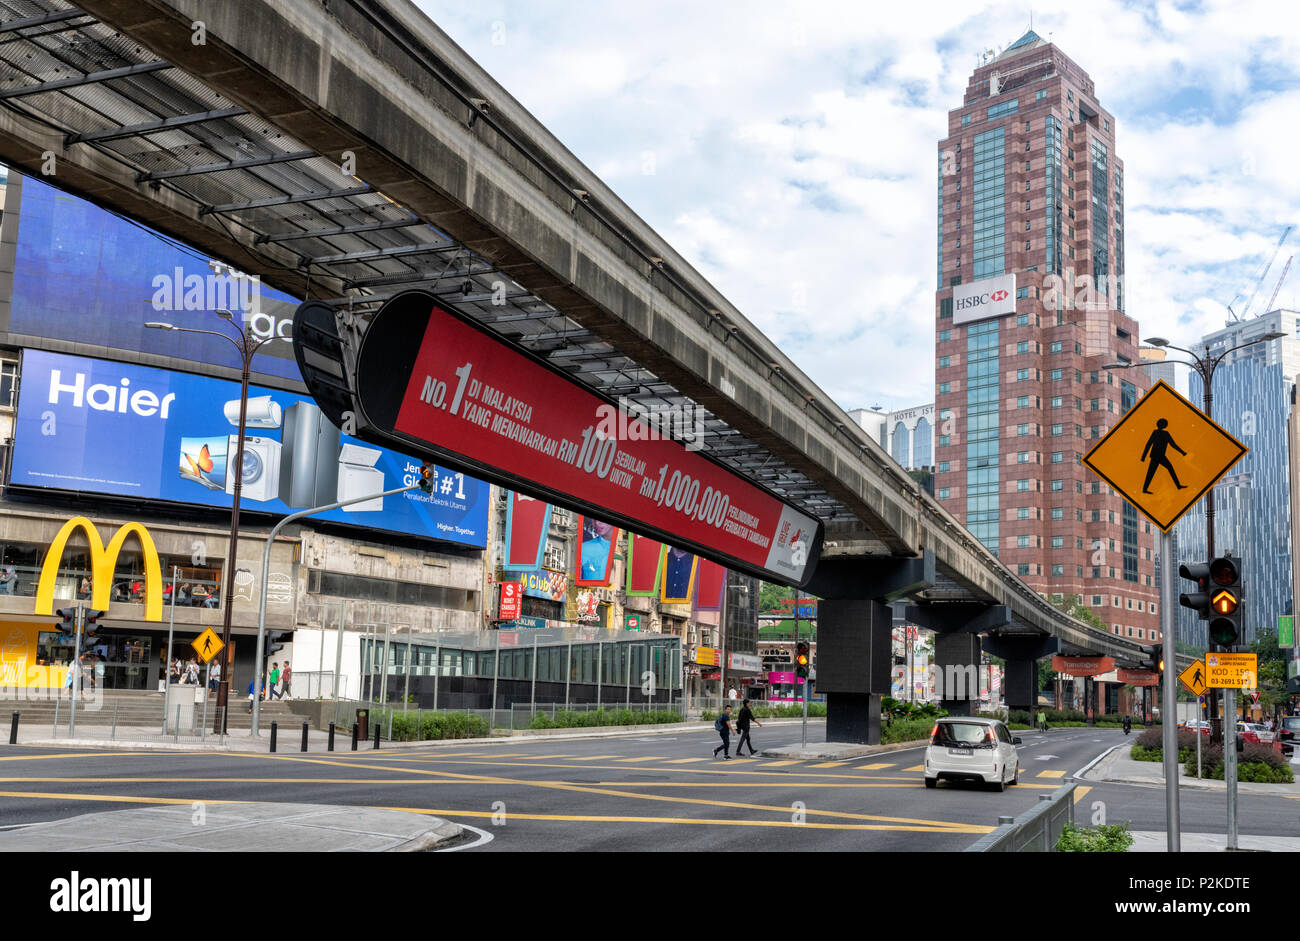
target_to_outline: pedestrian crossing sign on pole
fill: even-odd
[[[1199,697],[1204,693],[1207,687],[1205,664],[1198,658],[1179,675],[1180,682],[1193,694]]]
[[[1081,460],[1145,516],[1166,532],[1249,450],[1163,381],[1158,381]]]
[[[225,646],[219,636],[209,627],[195,639],[191,643],[201,661],[205,664],[209,663]]]

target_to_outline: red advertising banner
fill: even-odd
[[[412,291],[391,298],[369,323],[357,363],[357,393],[368,420],[411,441],[427,452],[448,455],[485,476],[510,479],[567,503],[750,572],[784,583],[806,584],[820,552],[822,525],[817,520],[665,432],[664,422],[643,412],[634,414],[478,325],[441,308],[431,293]],[[398,402],[393,381],[411,369]],[[422,335],[413,332],[424,321]]]
[[[515,620],[521,616],[522,598],[522,589],[520,583],[515,581],[506,581],[501,583],[500,590],[500,596],[499,619],[504,620]]]
[[[581,536],[578,555],[578,576],[574,579],[577,586],[609,586],[614,558],[614,548],[617,544],[619,530],[608,524],[589,516],[579,516],[579,525]]]
[[[629,535],[626,586],[626,594],[633,597],[644,597],[656,594],[659,588],[662,558],[666,550],[666,546],[654,539],[633,533]]]
[[[545,502],[511,491],[507,505],[506,551],[503,569],[509,571],[519,571],[539,568],[542,564],[544,547],[551,520],[552,507]]]
[[[698,611],[717,611],[721,609],[727,569],[720,564],[701,559],[697,571],[697,589],[694,608]]]
[[[1120,683],[1138,687],[1159,686],[1159,676],[1151,671],[1120,669],[1117,672],[1117,678]]]
[[[1076,677],[1094,676],[1110,672],[1115,669],[1115,662],[1113,657],[1072,657],[1060,655],[1054,655],[1052,659],[1052,669],[1060,673]]]

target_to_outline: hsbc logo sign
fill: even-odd
[[[958,285],[953,288],[954,325],[1015,313],[1015,274],[1009,274],[983,280],[967,285]]]

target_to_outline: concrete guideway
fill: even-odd
[[[428,815],[387,809],[302,804],[177,800],[165,805],[95,813],[0,831],[0,852],[252,852],[420,852],[441,848],[460,840],[465,831],[460,825]]]

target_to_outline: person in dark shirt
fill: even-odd
[[[761,726],[750,708],[750,699],[744,699],[742,708],[737,719],[736,727],[740,735],[737,744],[737,757],[742,756],[742,749],[747,742],[749,746],[749,753],[752,757],[755,753],[750,736],[750,726],[751,722]]]
[[[722,744],[713,750],[713,756],[716,757],[719,751],[723,751],[725,760],[730,760],[729,743],[731,728],[730,722],[731,718],[731,705],[726,705],[724,710],[715,720],[715,729],[721,736]]]

